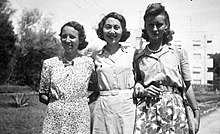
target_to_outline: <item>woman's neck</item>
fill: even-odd
[[[118,49],[122,46],[118,43],[114,44],[107,44],[106,47],[105,47],[109,54],[111,55],[117,52],[118,50]]]
[[[76,52],[68,53],[65,52],[64,54],[64,58],[69,61],[72,61],[78,54],[77,50]]]
[[[162,39],[157,39],[155,40],[150,40],[150,44],[148,45],[149,49],[154,50],[154,51],[159,50],[162,46],[163,44]]]

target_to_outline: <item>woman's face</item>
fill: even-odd
[[[166,19],[164,15],[156,15],[158,16],[153,16],[146,19],[145,21],[146,23],[145,22],[145,27],[150,38],[151,39],[155,40],[156,39],[162,38],[166,28],[167,28]]]
[[[118,43],[121,38],[122,34],[122,27],[120,21],[114,18],[111,17],[107,19],[103,28],[103,35],[106,42],[110,44]]]
[[[65,26],[62,31],[61,34],[61,39],[62,45],[66,53],[67,51],[67,53],[76,52],[78,50],[79,42],[79,32],[72,27],[68,26]]]

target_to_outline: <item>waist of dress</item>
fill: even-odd
[[[103,91],[99,91],[101,97],[102,96],[114,96],[122,94],[124,95],[125,94],[132,94],[133,93],[133,89],[123,89],[121,90],[113,90]]]
[[[161,93],[165,93],[168,92],[180,94],[179,88],[177,87],[168,86],[160,85],[160,88],[164,91]]]

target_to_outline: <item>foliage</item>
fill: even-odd
[[[15,103],[16,108],[17,107],[21,107],[28,106],[27,100],[28,102],[29,98],[27,98],[25,100],[25,94],[23,93],[18,94],[20,93],[15,93],[17,94],[12,94],[11,96],[13,99]]]
[[[1,85],[0,88],[0,94],[3,93],[22,93],[33,92],[33,89],[31,92],[31,88],[27,86],[23,86],[13,85]]]
[[[10,19],[11,15],[16,11],[11,8],[10,7],[8,0],[1,0],[0,3],[0,67],[1,65],[0,72],[0,83],[5,83],[10,77],[11,73],[13,70],[13,68],[12,68],[15,55],[14,55],[16,52],[16,45],[15,47],[16,36],[13,30],[15,28],[12,26],[12,22]]]
[[[195,93],[196,99],[199,103],[205,103],[211,101],[220,101],[220,94],[219,94],[215,91],[213,91],[213,87],[209,85],[198,85],[194,84],[193,87]]]
[[[44,18],[42,17],[42,13],[37,9],[24,9],[22,15],[21,19],[18,24],[19,24],[19,41],[18,39],[19,52],[17,55],[16,64],[16,68],[14,72],[14,74],[11,80],[14,84],[23,85],[27,85],[37,90],[38,84],[39,84],[40,74],[42,64],[43,60],[54,56],[58,54],[59,54],[60,50],[61,50],[60,43],[54,36],[55,32],[52,31],[51,28],[52,23],[50,18]]]
[[[214,54],[208,54],[211,56],[209,57],[213,59],[213,68],[209,68],[208,71],[213,72],[213,84],[212,82],[214,91],[215,89],[219,89],[220,91],[220,53],[216,53]]]
[[[212,85],[206,85],[198,84],[194,84],[192,85],[195,92],[203,92],[212,91],[213,89]]]

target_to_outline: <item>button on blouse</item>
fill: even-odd
[[[95,57],[95,61],[96,69],[98,77],[98,83],[100,90],[116,90],[129,89],[133,87],[134,85],[134,77],[132,63],[133,59],[134,49],[129,47],[127,48],[121,47],[114,55],[110,55],[104,48],[98,52]]]

